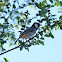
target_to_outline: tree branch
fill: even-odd
[[[22,45],[18,45],[18,46],[6,51],[0,54],[1,55],[3,55],[4,54],[17,48]]]
[[[25,42],[23,42],[19,45],[13,48],[2,53],[0,55],[2,55],[13,50],[18,48],[22,45],[28,42],[29,42],[29,40],[31,40],[35,37],[37,37],[38,34],[37,34],[33,37],[31,38]],[[32,43],[32,45],[33,45],[33,44]]]

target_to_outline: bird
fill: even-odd
[[[32,26],[28,28],[21,34],[20,34],[19,38],[15,41],[15,45],[17,41],[21,38],[25,39],[29,39],[33,37],[40,25],[40,23],[36,22],[34,22]]]

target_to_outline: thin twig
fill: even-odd
[[[3,55],[4,54],[17,48],[22,45],[18,45],[18,46],[6,51],[0,54],[1,55]]]
[[[23,42],[19,45],[13,48],[2,53],[0,55],[2,55],[13,50],[18,48],[22,45],[28,42],[29,42],[29,40],[31,40],[35,37],[37,37],[38,34],[37,34],[33,37],[31,38],[25,42]]]

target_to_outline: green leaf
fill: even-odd
[[[57,30],[59,27],[59,25],[57,25],[55,29]]]
[[[16,11],[15,10],[15,14],[18,14],[20,12]]]
[[[3,5],[3,2],[0,2],[0,5]]]
[[[0,39],[0,43],[3,44],[7,42],[2,39]]]
[[[32,7],[32,5],[28,5],[30,6],[31,9]]]
[[[34,2],[34,0],[31,1]]]
[[[39,8],[39,4],[36,2],[35,1],[35,5]]]
[[[7,11],[3,11],[6,13],[7,13]]]
[[[16,28],[19,28],[18,25],[15,25]]]
[[[38,40],[39,43],[43,45],[44,45],[44,42],[40,40]]]
[[[62,15],[58,18],[62,20]]]
[[[0,16],[2,15],[1,13]]]
[[[39,45],[40,40],[38,40],[34,42],[35,45]]]
[[[46,2],[44,1],[42,1],[42,7],[44,7]]]
[[[48,0],[52,3],[53,3],[53,0]]]
[[[12,43],[10,43],[9,47],[13,46],[12,45]]]
[[[11,32],[11,40],[15,41],[15,37],[14,32]]]
[[[25,25],[23,25],[21,26],[25,28]]]
[[[21,21],[19,22],[24,23],[24,20],[22,19],[19,20]]]
[[[13,26],[14,25],[10,24],[10,27],[13,28]]]
[[[62,24],[62,20],[60,23]]]
[[[6,37],[9,37],[11,35],[8,31],[6,34]]]
[[[24,48],[21,46],[20,49],[20,51]]]
[[[57,15],[53,15],[51,16],[55,16]]]
[[[10,19],[12,19],[12,16],[10,14]]]
[[[41,41],[41,44],[44,45],[44,43],[45,42]]]
[[[56,5],[51,5],[51,7],[54,7]]]
[[[43,31],[39,32],[40,35],[42,36],[43,35]]]
[[[21,18],[18,16],[15,18],[18,20]]]
[[[44,40],[44,37],[39,38],[43,40]]]
[[[5,62],[8,62],[8,60],[5,56],[4,58]]]
[[[57,1],[55,4],[56,5],[59,7],[59,5]]]
[[[9,2],[11,0],[4,0],[5,2]]]
[[[54,38],[53,34],[51,37]]]
[[[49,34],[45,34],[45,37],[50,37],[50,35]]]
[[[25,20],[25,18],[23,14],[21,15],[23,20]]]
[[[60,5],[62,6],[62,1],[60,1]]]
[[[16,7],[14,3],[13,6],[14,10]]]
[[[19,40],[19,43],[22,44],[22,42],[23,41]]]
[[[27,47],[24,48],[29,52],[29,48]]]
[[[53,23],[57,23],[57,21],[53,21]]]
[[[39,36],[36,37],[39,38]]]
[[[62,31],[62,25],[61,23],[60,28]]]
[[[21,28],[21,30],[26,30],[23,28]]]
[[[54,37],[51,32],[49,34],[51,38],[55,38]]]

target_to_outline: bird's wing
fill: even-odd
[[[27,33],[35,31],[34,27],[29,27],[31,28],[27,28],[23,33]]]
[[[34,31],[34,29],[30,27],[31,28],[28,28],[21,34],[20,35],[21,38],[23,34],[24,35]]]

